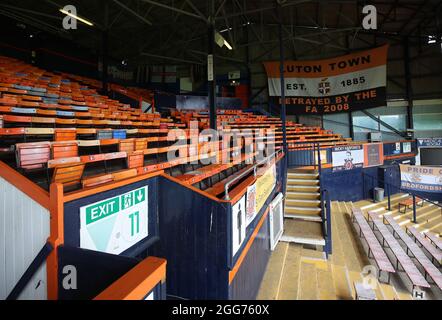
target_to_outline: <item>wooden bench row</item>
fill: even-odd
[[[413,291],[417,288],[429,288],[431,287],[426,277],[430,277],[438,288],[442,289],[442,274],[419,247],[396,222],[393,217],[384,215],[384,221],[379,218],[379,214],[372,212],[368,212],[368,222],[365,218],[361,210],[353,207],[352,214],[352,219],[359,229],[359,235],[364,237],[368,246],[368,256],[374,260],[378,266],[380,272],[387,272],[389,281],[390,274],[400,270],[399,265],[410,280],[412,284]],[[383,249],[386,245],[394,256],[396,268],[393,268],[389,258]],[[413,228],[408,231],[415,236],[416,240],[422,241],[422,236]],[[408,254],[410,253],[424,270],[423,276]],[[405,250],[397,240],[396,235],[402,240],[405,245]],[[374,230],[378,231],[381,237],[381,242],[375,235]],[[386,222],[392,229],[392,234],[384,222]],[[370,221],[372,224],[372,229],[370,226]]]

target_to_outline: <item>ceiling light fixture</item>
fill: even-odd
[[[87,20],[77,16],[63,9],[58,10],[62,13],[80,21],[87,25],[92,26],[94,26],[95,25],[91,22]]]
[[[226,46],[228,50],[233,50],[233,48],[230,44],[220,33],[221,32],[216,32],[215,35],[215,43],[220,47]]]

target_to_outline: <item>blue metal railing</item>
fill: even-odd
[[[379,181],[384,184],[385,191],[386,191],[388,210],[391,211],[391,191],[396,189],[400,192],[403,192],[412,196],[413,202],[413,223],[417,223],[416,197],[419,197],[422,201],[430,203],[434,205],[442,208],[442,205],[433,201],[423,197],[409,190],[403,189],[399,186],[396,186],[390,183],[386,182],[383,178],[374,177],[371,175],[363,172],[363,185],[365,189],[365,181],[365,177],[369,177],[372,184],[374,190],[375,180]],[[375,184],[379,186],[379,183]],[[366,191],[364,190],[364,195]]]
[[[328,259],[328,255],[332,254],[332,244],[331,209],[331,203],[330,196],[328,190],[322,190],[321,193],[321,200],[322,218],[323,222],[322,223],[323,234],[325,239],[325,246],[324,250]]]

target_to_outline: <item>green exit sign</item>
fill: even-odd
[[[80,208],[80,247],[85,249],[115,254],[120,254],[140,241],[148,237],[148,217],[149,213],[148,198],[148,185],[125,193],[117,194],[113,197],[96,202]]]
[[[98,221],[105,218],[117,213],[120,211],[120,201],[119,196],[111,199],[95,204],[86,208],[86,224],[90,224]]]
[[[86,224],[88,225],[110,216],[119,212],[123,210],[129,209],[134,206],[143,202],[146,200],[146,189],[142,188],[123,195],[118,197],[113,198],[91,205],[86,208]]]

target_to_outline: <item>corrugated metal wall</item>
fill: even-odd
[[[5,299],[39,252],[45,244],[50,232],[50,216],[48,210],[42,207],[22,192],[2,178],[0,178],[0,290],[0,299]],[[34,276],[20,295],[19,299],[30,299],[41,300],[47,298],[46,264],[44,264]]]

